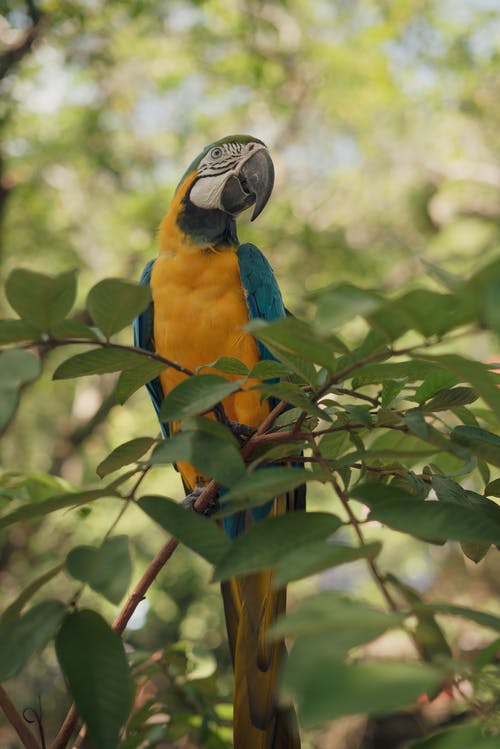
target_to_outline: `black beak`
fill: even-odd
[[[261,213],[268,201],[272,191],[274,182],[274,166],[267,149],[260,148],[244,163],[238,175],[234,175],[229,178],[222,192],[221,203],[224,210],[228,213],[235,215],[254,204],[254,210],[251,218],[252,222]]]

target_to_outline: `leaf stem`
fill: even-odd
[[[26,725],[22,717],[17,710],[6,691],[0,685],[0,706],[9,722],[16,732],[23,746],[27,749],[40,749],[40,746],[30,730]]]

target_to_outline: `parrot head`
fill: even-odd
[[[233,244],[236,240],[235,219],[242,211],[253,206],[252,221],[260,214],[269,200],[274,185],[274,166],[265,144],[258,139],[247,135],[232,135],[221,139],[207,146],[189,166],[178,185],[172,207],[175,212],[176,223],[185,235],[197,244]]]

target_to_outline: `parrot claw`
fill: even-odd
[[[197,512],[196,511],[195,504],[205,487],[197,487],[182,500],[181,504],[185,509]],[[218,500],[213,498],[209,504],[202,514],[203,514],[209,517],[215,512],[219,509]]]

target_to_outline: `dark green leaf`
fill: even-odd
[[[265,381],[263,380],[285,378],[290,376],[292,371],[289,367],[279,362],[272,360],[261,360],[253,367],[249,374],[250,378]]]
[[[281,382],[274,384],[264,384],[256,386],[258,390],[268,397],[272,396],[279,400],[283,400],[292,405],[300,408],[307,413],[322,419],[330,421],[331,420],[326,411],[321,409],[308,397],[300,386],[291,383]]]
[[[455,374],[459,380],[466,382],[472,385],[474,389],[492,409],[499,420],[500,418],[500,391],[497,386],[495,379],[486,366],[480,362],[476,361],[454,354],[447,354],[445,355],[425,356],[426,359],[435,363]]]
[[[130,368],[123,370],[119,376],[115,390],[116,399],[120,404],[124,404],[133,393],[150,381],[156,378],[167,368],[164,363],[151,359],[151,361],[142,356],[143,361]]]
[[[421,404],[441,391],[447,389],[457,383],[457,376],[451,372],[445,369],[437,369],[430,372],[416,390],[412,400],[414,400]]]
[[[226,486],[234,484],[245,472],[245,466],[240,453],[235,444],[214,434],[199,430],[197,431],[184,431],[176,433],[170,438],[159,443],[148,461],[150,464],[173,463],[180,461],[186,461],[192,464],[203,474]]]
[[[145,309],[151,300],[150,289],[146,286],[115,278],[109,278],[101,281],[90,290],[87,299],[87,308],[93,320],[107,338],[131,324],[135,317]]]
[[[187,510],[173,501],[157,496],[145,496],[137,501],[142,510],[152,518],[163,528],[169,532],[182,543],[190,548],[211,563],[216,564],[219,559],[223,557],[229,547],[229,542],[224,533],[212,520],[198,513]]]
[[[492,433],[478,427],[464,426],[459,426],[454,429],[451,434],[451,439],[455,442],[468,448],[473,454],[491,464],[500,467],[500,438]]]
[[[53,377],[56,380],[84,376],[94,374],[100,374],[114,372],[139,367],[145,362],[149,362],[147,358],[136,351],[111,348],[96,348],[73,356],[60,364],[55,371]]]
[[[494,480],[487,485],[485,489],[485,495],[491,496],[500,497],[500,478]]]
[[[499,303],[500,295],[500,279],[494,279],[485,286],[483,298],[484,315],[487,325],[499,334],[500,334],[500,307]]]
[[[344,453],[352,445],[349,438],[348,430],[326,433],[321,439],[318,446],[322,455],[328,459],[336,459]]]
[[[386,662],[345,664],[336,656],[324,651],[313,637],[297,643],[285,665],[283,682],[286,696],[297,701],[301,720],[306,727],[347,715],[363,713],[377,715],[412,705],[422,693],[434,692],[443,675],[430,666],[417,663]]]
[[[315,574],[326,569],[360,559],[373,559],[380,553],[382,546],[378,541],[358,547],[352,547],[336,543],[315,541],[304,545],[301,540],[298,546],[279,561],[273,579],[273,585],[279,588],[290,582]]]
[[[54,324],[51,328],[51,338],[68,339],[73,339],[75,338],[92,341],[98,341],[99,337],[96,330],[84,324],[78,320],[72,319],[65,319]]]
[[[132,572],[132,563],[130,558],[128,537],[124,535],[118,535],[105,540],[100,547],[88,546],[79,546],[72,549],[68,554],[66,560],[66,567],[69,573],[76,579],[86,583],[94,590],[102,595],[114,604],[118,604],[125,594],[129,586]]]
[[[432,362],[416,359],[410,361],[396,362],[386,362],[371,364],[366,364],[355,370],[352,375],[357,386],[372,384],[379,384],[387,380],[397,380],[404,379],[405,381],[412,382],[425,379],[432,373],[443,370]]]
[[[383,408],[388,408],[402,391],[406,383],[406,379],[401,380],[385,380],[382,385],[381,394],[381,404]]]
[[[118,634],[112,630],[102,617],[92,610],[83,610],[67,615],[56,639],[56,653],[79,715],[87,725],[89,735],[98,749],[114,749],[118,744],[120,731],[128,716],[132,705],[134,690],[123,645]]]
[[[400,490],[378,484],[364,484],[353,489],[351,494],[371,507],[369,519],[381,522],[396,530],[435,541],[455,540],[462,541],[476,541],[496,544],[500,542],[500,523],[494,525],[487,513],[476,508],[458,507],[456,502],[418,501],[411,495]]]
[[[64,616],[66,608],[61,602],[48,600],[34,606],[21,616],[8,616],[0,621],[0,681],[5,681],[18,673],[32,654],[42,650],[55,634]]]
[[[334,514],[296,511],[279,516],[268,517],[250,528],[231,543],[227,552],[218,562],[214,571],[214,580],[219,581],[234,576],[256,572],[274,567],[286,555],[297,548],[297,543],[304,544],[326,538],[337,531],[342,523]]]
[[[498,631],[500,631],[500,617],[490,613],[475,610],[470,608],[444,603],[436,603],[424,604],[424,608],[435,614],[440,614],[444,615],[457,616],[468,619],[482,626]]]
[[[0,322],[0,344],[16,343],[19,342],[34,340],[36,341],[39,337],[39,330],[30,325],[23,320],[13,319],[2,319]]]
[[[66,317],[72,309],[76,295],[76,278],[74,269],[56,276],[49,276],[25,269],[15,269],[10,275],[6,282],[5,289],[8,301],[21,318],[38,330],[49,332],[54,324]]]
[[[164,398],[160,412],[160,418],[164,421],[173,421],[208,411],[225,398],[239,389],[244,380],[230,381],[224,377],[212,374],[190,376],[181,382]]]
[[[460,406],[466,405],[475,401],[478,397],[474,390],[467,387],[461,386],[439,391],[428,401],[423,406],[423,410],[427,412],[432,412],[451,409]]]
[[[357,642],[367,642],[376,638],[389,629],[401,626],[405,618],[403,614],[397,613],[387,613],[359,600],[355,600],[337,592],[329,591],[317,594],[301,602],[293,611],[282,617],[273,625],[271,632],[274,639],[280,639],[286,637],[297,637],[307,635],[315,635],[328,632],[334,637],[340,632],[348,630],[357,630],[361,633],[363,638]]]
[[[97,467],[96,472],[102,478],[124,466],[135,462],[147,452],[157,440],[148,437],[136,438],[124,443],[113,450]]]
[[[265,501],[277,495],[288,491],[310,480],[322,480],[324,476],[314,472],[292,467],[265,467],[247,475],[235,484],[224,496],[224,503],[231,502],[231,506],[224,510],[224,514],[229,514],[242,506],[248,506],[261,504]]]

